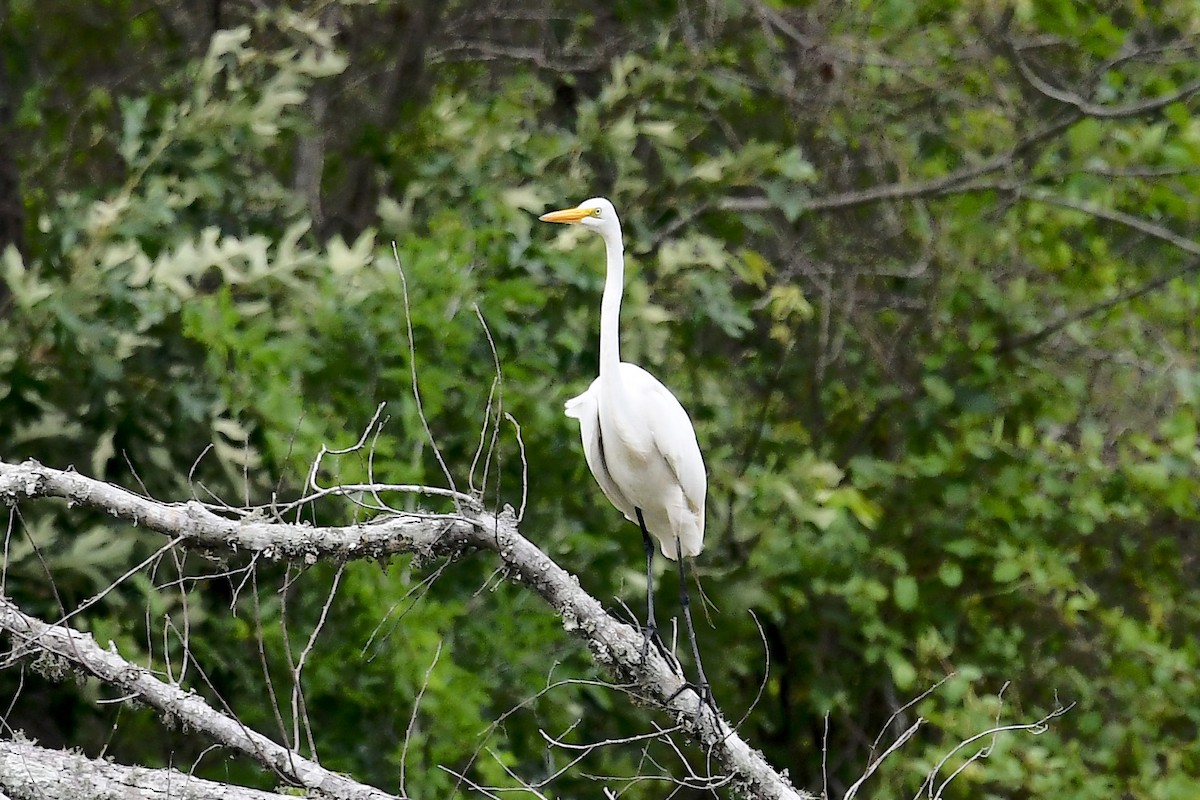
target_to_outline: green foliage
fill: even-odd
[[[1200,125],[1193,93],[1155,106],[1198,79],[1194,58],[1121,57],[1151,40],[1175,56],[1197,13],[1187,2],[1110,12],[1073,3],[1016,3],[1010,19],[979,5],[825,3],[819,35],[800,25],[810,4],[773,3],[678,19],[664,3],[651,33],[590,70],[559,78],[530,63],[445,65],[403,125],[368,143],[381,194],[369,225],[342,234],[318,222],[294,179],[301,146],[323,124],[310,95],[344,88],[365,54],[332,35],[329,22],[280,9],[214,35],[200,58],[159,58],[160,87],[128,93],[97,85],[92,104],[120,117],[100,133],[98,179],[56,186],[44,176],[72,142],[59,122],[29,151],[31,252],[2,255],[8,299],[0,325],[0,456],[76,467],[168,499],[209,491],[231,502],[285,501],[301,493],[316,453],[353,444],[386,402],[372,452],[325,458],[319,480],[445,484],[481,490],[487,504],[525,506],[523,530],[602,599],[641,610],[640,542],[593,486],[561,405],[595,375],[601,244],[576,230],[538,225],[536,213],[602,192],[623,212],[629,272],[622,322],[624,356],[658,373],[692,411],[710,474],[709,533],[700,573],[719,612],[699,634],[718,701],[731,712],[756,704],[742,730],[802,787],[821,786],[824,746],[834,787],[849,785],[872,758],[870,744],[898,707],[953,673],[898,723],[923,715],[931,723],[882,767],[873,797],[911,796],[957,742],[998,723],[1038,720],[1062,702],[1076,705],[1038,738],[1009,733],[958,775],[949,796],[1185,797],[1200,775],[1195,531],[1200,491],[1195,244],[1182,243],[1200,210]],[[587,657],[528,592],[498,581],[483,557],[448,566],[409,563],[262,567],[247,587],[238,564],[157,565],[79,616],[127,653],[178,664],[180,641],[148,642],[138,608],[183,627],[208,683],[251,726],[277,733],[269,688],[291,737],[293,654],[327,613],[302,679],[317,752],[327,765],[388,788],[404,781],[412,796],[449,796],[459,769],[486,785],[550,776],[572,755],[547,749],[542,732],[596,742],[645,732],[645,712],[599,686],[546,686],[560,679],[597,677]],[[38,614],[78,605],[162,543],[58,508],[21,513],[26,539],[8,551],[9,590]],[[639,748],[605,748],[552,785],[563,796],[596,792],[582,774],[635,775],[644,761]],[[151,764],[202,743],[148,738],[139,716],[116,739],[122,757]],[[45,81],[31,80],[18,121],[28,130],[60,115]],[[350,165],[363,141],[329,138],[330,163]],[[624,8],[579,30],[649,24]],[[91,746],[105,725],[88,718],[62,739]],[[941,765],[942,781],[978,751],[969,746]],[[357,512],[320,504],[322,521],[347,522]],[[1044,93],[1037,79],[1070,94],[1108,114]],[[31,35],[33,11],[19,4],[13,23]],[[198,578],[184,592],[167,584],[183,572]],[[61,597],[48,596],[42,570],[50,570]],[[135,25],[129,43],[157,41]]]

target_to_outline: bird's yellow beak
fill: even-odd
[[[590,209],[576,207],[551,212],[541,215],[538,220],[545,222],[564,223],[577,223],[592,213]]]

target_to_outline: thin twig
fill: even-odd
[[[292,674],[292,702],[294,711],[298,705],[303,708],[304,726],[312,758],[319,761],[302,687],[302,672],[319,634],[324,627],[346,565],[341,562],[335,572],[331,587],[323,605],[317,622],[314,626],[306,643],[300,654]],[[298,743],[298,731],[294,730],[294,740]]]
[[[401,282],[403,304],[409,351],[410,374],[413,394],[418,414],[434,454],[451,489],[457,491],[452,474],[443,458],[424,411],[418,380],[415,342],[407,284],[407,279],[400,260],[396,244],[393,240],[392,247],[394,259]]]
[[[935,796],[933,786],[938,774],[948,761],[961,750],[984,738],[993,737],[1000,733],[1015,731],[1024,731],[1036,736],[1048,731],[1048,722],[1066,714],[1075,706],[1074,702],[1065,707],[1060,706],[1033,723],[1013,724],[994,727],[971,736],[956,745],[935,765],[913,799],[915,800],[927,786],[931,798],[939,798],[946,787],[946,783],[941,784]],[[991,749],[985,748],[970,758],[971,761],[984,757]]]
[[[407,756],[412,736],[416,726],[417,717],[423,697],[428,687],[432,673],[439,660],[444,640],[439,638],[435,652],[430,664],[426,671],[420,688],[414,699],[412,710],[405,732],[401,753],[399,779],[400,794],[407,794],[406,775]]]

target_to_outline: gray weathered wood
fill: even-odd
[[[44,748],[30,741],[10,740],[0,742],[0,786],[6,787],[8,794],[0,793],[0,798],[40,798],[44,800],[85,800],[89,798],[120,798],[124,800],[193,800],[284,800],[285,795],[200,779],[175,769],[154,769],[121,765],[102,759],[91,759],[81,753]]]

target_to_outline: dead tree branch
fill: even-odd
[[[113,649],[105,650],[88,634],[64,625],[50,625],[24,613],[6,597],[0,596],[0,628],[13,640],[13,649],[5,661],[48,653],[65,661],[75,670],[95,677],[156,709],[169,719],[207,735],[213,740],[248,756],[289,782],[337,798],[348,800],[395,800],[395,796],[357,782],[331,771],[248,728],[237,720],[213,708],[201,697],[175,684],[162,681],[148,670],[124,659]]]
[[[80,753],[45,748],[27,740],[0,741],[0,783],[12,797],[37,797],[46,800],[76,800],[83,797],[118,797],[128,800],[160,800],[165,797],[202,797],[214,800],[279,800],[290,796],[201,779],[175,769],[153,769],[121,765],[102,759],[91,759]]]
[[[811,212],[838,210],[881,202],[939,197],[980,190],[973,182],[984,176],[1012,169],[1022,155],[1032,148],[1061,134],[1082,118],[1083,114],[1071,112],[1019,141],[1006,151],[979,163],[967,165],[939,177],[926,180],[890,183],[808,198],[803,203],[802,212]],[[720,210],[749,213],[770,211],[776,208],[776,202],[770,198],[758,196],[724,198],[716,205]]]
[[[1021,56],[1020,51],[1009,43],[1008,50],[1020,74],[1030,86],[1046,97],[1063,104],[1074,107],[1087,116],[1105,119],[1121,119],[1159,111],[1166,106],[1186,99],[1200,91],[1200,80],[1193,81],[1182,86],[1177,90],[1158,97],[1153,97],[1119,106],[1094,103],[1075,91],[1056,87],[1036,73],[1026,60]]]
[[[567,631],[584,640],[597,662],[646,702],[666,711],[726,774],[735,790],[754,798],[810,798],[797,790],[686,684],[664,657],[651,648],[643,660],[642,633],[608,614],[600,603],[581,588],[579,582],[521,534],[510,508],[497,514],[464,504],[460,515],[398,514],[378,522],[338,527],[323,527],[266,521],[260,512],[232,511],[238,518],[225,517],[199,503],[168,504],[141,497],[120,487],[28,461],[16,465],[0,462],[0,502],[10,505],[26,500],[57,497],[180,539],[187,545],[226,552],[240,551],[266,558],[308,562],[318,559],[380,558],[401,553],[455,558],[474,548],[498,554],[511,579],[532,589],[552,607]],[[308,786],[320,785],[327,793],[345,797],[389,797],[383,793],[350,795],[351,786],[327,783],[338,777],[208,708],[198,697],[166,684],[96,645],[89,636],[28,618],[10,602],[0,600],[0,625],[23,646],[47,650],[78,665],[165,711],[195,710],[199,717],[192,725]]]

